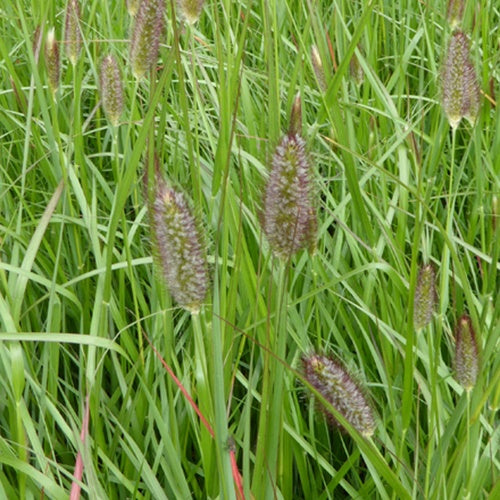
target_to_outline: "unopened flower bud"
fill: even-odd
[[[442,105],[452,128],[457,128],[462,118],[466,118],[473,125],[479,112],[480,98],[480,93],[475,70],[470,60],[469,42],[466,35],[460,31],[456,31],[452,36],[445,56],[441,75],[442,93]]]
[[[457,379],[468,393],[475,385],[479,369],[479,358],[478,347],[475,333],[472,324],[471,318],[466,313],[460,318],[456,327],[455,336],[456,347],[455,354],[455,367]]]
[[[134,26],[132,34],[130,50],[130,59],[133,73],[136,78],[141,78],[157,63],[160,39],[164,31],[164,25],[165,5],[164,0],[142,0],[135,18]]]
[[[415,330],[418,330],[425,327],[431,321],[435,306],[437,296],[435,286],[435,270],[431,263],[423,266],[419,269],[414,299],[413,321]]]
[[[205,0],[177,0],[177,3],[182,14],[187,23],[192,25],[199,19]]]
[[[75,66],[81,50],[82,42],[82,37],[80,27],[80,6],[78,0],[68,0],[66,11],[65,24],[65,31],[64,38],[66,54],[73,66]]]
[[[102,105],[110,121],[114,126],[118,125],[119,119],[123,110],[123,92],[121,76],[117,61],[112,55],[107,55],[102,61],[100,71],[100,85],[102,96]]]
[[[60,76],[60,59],[58,43],[55,37],[54,29],[53,28],[48,31],[45,43],[45,48],[44,52],[45,56],[45,66],[47,71],[48,83],[53,95],[55,94],[59,86]]]

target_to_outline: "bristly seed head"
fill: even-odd
[[[45,65],[47,72],[49,86],[53,96],[54,96],[59,86],[60,76],[60,59],[58,43],[55,37],[54,28],[51,28],[46,37],[44,54],[45,56]]]
[[[324,355],[313,353],[302,358],[305,379],[357,430],[366,437],[373,435],[376,426],[372,409],[362,389],[341,363]],[[342,428],[338,421],[322,404],[321,409],[326,416],[330,424]]]
[[[102,97],[102,105],[112,125],[117,126],[123,110],[123,90],[121,76],[117,61],[111,54],[102,59],[100,70],[100,85]]]
[[[457,379],[468,393],[475,385],[479,371],[479,357],[478,346],[475,332],[473,328],[471,319],[467,314],[463,314],[459,320],[455,332],[455,367]]]
[[[435,307],[437,296],[435,285],[435,271],[432,264],[426,264],[419,269],[414,299],[413,320],[415,331],[423,328],[430,323]]]
[[[65,24],[65,36],[64,40],[65,44],[65,50],[66,54],[73,66],[75,66],[81,50],[82,42],[82,36],[80,28],[80,6],[78,0],[68,0],[66,11]]]
[[[208,285],[207,264],[195,220],[190,211],[182,193],[168,187],[163,180],[155,181],[157,186],[155,198],[152,208],[153,213],[151,218],[153,234],[153,241],[160,266],[166,283],[173,297],[179,305],[194,314],[198,313],[207,293]]]
[[[165,5],[164,0],[142,0],[137,13],[132,34],[130,49],[130,59],[133,73],[135,77],[140,79],[157,63],[160,40],[164,31],[164,25]]]
[[[263,228],[272,249],[277,257],[286,259],[295,253],[305,248],[314,251],[315,245],[317,224],[315,211],[311,200],[312,196],[310,164],[305,149],[305,142],[299,134],[288,134],[281,140],[274,153],[272,160],[272,165],[263,200]]]
[[[473,125],[479,112],[480,102],[480,93],[475,70],[470,60],[469,42],[467,37],[462,31],[457,31],[452,35],[444,60],[441,74],[442,98],[442,105],[452,128],[457,128],[462,118],[466,118]]]
[[[205,0],[176,0],[183,17],[188,24],[192,25],[197,22],[199,18],[202,11]]]

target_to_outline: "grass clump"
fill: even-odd
[[[465,8],[459,26],[449,26],[446,1],[430,3],[416,1],[206,2],[195,24],[186,23],[176,2],[127,2],[131,17],[122,2],[5,1],[0,5],[0,338],[0,498],[97,498],[101,499],[310,498],[496,498],[499,479],[497,412],[499,405],[499,167],[500,158],[498,8],[491,0]],[[79,46],[73,66],[66,54],[66,8],[79,4]],[[337,353],[343,364],[323,353]]]

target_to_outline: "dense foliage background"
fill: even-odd
[[[43,50],[37,63],[37,35],[54,27],[57,39],[63,39],[66,1],[5,0],[0,7],[0,498],[65,498],[78,483],[87,498],[234,498],[243,492],[246,498],[499,498],[499,271],[500,123],[498,119],[500,8],[494,0],[467,1],[461,28],[468,38],[481,92],[481,107],[475,125],[463,120],[454,134],[440,104],[440,66],[451,34],[446,1],[333,0],[207,1],[197,23],[187,26],[176,3],[168,1],[157,66],[140,82],[132,76],[129,60],[131,18],[123,1],[80,1],[83,47],[74,67],[61,50],[61,82],[54,98],[48,85]],[[205,235],[211,289],[199,315],[192,315],[173,302],[152,257],[151,235],[142,178],[155,153],[163,176],[187,197]],[[302,127],[314,173],[318,225],[316,253],[300,252],[285,263],[273,256],[260,225],[264,188],[274,148],[288,128],[291,106],[298,91],[302,101]],[[342,360],[370,396],[378,424],[372,438],[365,438],[351,428],[344,434],[329,426],[303,380],[301,357],[318,351]],[[462,314],[470,315],[480,348],[478,382],[466,393],[456,379],[454,360],[456,323]],[[110,125],[100,105],[99,66],[109,52],[119,61],[126,102],[117,127]],[[438,300],[432,322],[417,332],[413,325],[413,306],[418,270],[424,262],[434,264]],[[212,436],[179,386],[191,395],[213,432]],[[84,475],[75,483],[74,468],[81,459]],[[316,45],[322,70],[313,64],[312,47]]]

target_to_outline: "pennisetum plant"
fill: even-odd
[[[455,31],[452,35],[443,61],[441,75],[442,99],[442,105],[450,124],[453,129],[457,128],[462,118],[466,118],[473,125],[479,112],[480,100],[480,96],[479,87],[475,70],[470,59],[470,50],[468,37],[461,31]]]
[[[48,31],[45,43],[44,53],[45,57],[45,66],[47,71],[48,83],[53,96],[55,95],[59,86],[60,78],[60,58],[58,42],[55,37],[54,27]]]
[[[457,379],[468,393],[475,385],[479,370],[479,357],[478,346],[475,332],[472,325],[472,320],[467,314],[463,314],[458,321],[455,331],[455,369]]]
[[[311,165],[306,150],[305,142],[300,133],[301,123],[301,98],[297,94],[292,109],[289,131],[281,140],[274,152],[272,159],[272,165],[264,195],[263,228],[274,254],[283,259],[287,259],[297,252],[305,248],[314,251],[317,225],[315,210],[312,203]]]
[[[342,363],[322,354],[313,353],[303,356],[302,360],[304,377],[310,385],[343,416],[348,423],[365,437],[373,435],[376,425],[373,411],[364,391]],[[325,415],[330,424],[342,428],[342,426],[331,412],[325,406],[320,405],[321,410]]]
[[[420,268],[418,273],[414,299],[413,320],[415,330],[422,329],[430,323],[436,304],[436,298],[437,298],[435,282],[435,271],[432,264],[425,264]]]
[[[81,50],[82,42],[82,36],[80,26],[80,6],[78,0],[68,0],[66,9],[64,39],[66,54],[73,66],[75,66],[77,62]]]
[[[159,265],[167,286],[172,296],[180,306],[194,314],[198,313],[207,293],[208,287],[207,265],[199,230],[184,195],[179,191],[169,186],[161,179],[154,179],[156,186],[154,200],[150,206],[152,213],[151,219],[154,249]],[[153,193],[147,193],[149,197]]]
[[[123,110],[123,89],[120,71],[116,60],[112,55],[108,55],[102,59],[100,70],[100,85],[102,97],[102,105],[112,125],[117,126],[118,122]]]
[[[187,23],[191,25],[197,22],[199,18],[202,11],[205,0],[177,0],[177,3],[183,18],[185,19]]]
[[[130,47],[130,60],[133,74],[138,79],[142,78],[156,63],[158,56],[160,41],[164,31],[164,26],[165,4],[164,0],[142,0],[139,5],[135,18]]]

